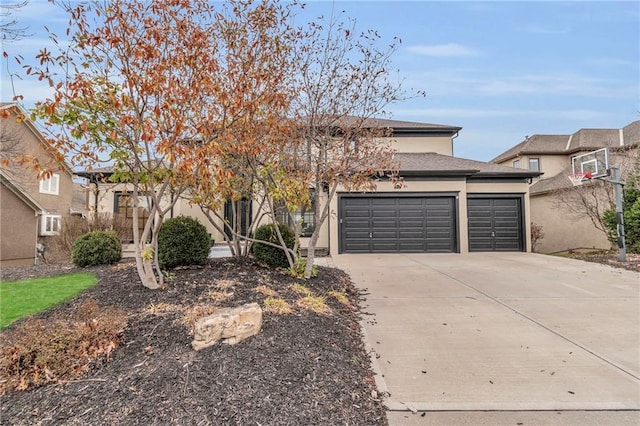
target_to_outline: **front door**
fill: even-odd
[[[251,221],[252,210],[251,205],[251,200],[244,198],[243,199],[235,201],[228,200],[225,204],[224,209],[225,231],[225,236],[227,240],[232,240],[232,231],[239,233],[243,236],[247,236],[248,225]]]

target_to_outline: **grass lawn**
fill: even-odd
[[[82,273],[76,273],[63,275],[11,282],[0,282],[0,330],[12,322],[25,316],[45,310],[70,298],[84,290],[93,286],[97,283],[97,278],[94,274]]]

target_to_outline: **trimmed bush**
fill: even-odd
[[[116,263],[122,258],[121,243],[115,232],[111,231],[94,231],[83,235],[76,239],[73,245],[72,252],[72,260],[74,264],[80,267],[110,264]]]
[[[167,220],[162,224],[158,236],[158,258],[161,269],[167,269],[174,268],[178,266],[199,265],[206,264],[210,249],[211,241],[206,227],[197,220],[193,218],[184,216],[179,216]]]
[[[266,264],[271,267],[279,267],[288,268],[289,264],[283,248],[275,247],[257,242],[253,242],[251,251],[255,259]],[[255,232],[253,238],[262,241],[270,242],[275,244],[279,244],[279,242],[275,226],[272,224],[267,224],[259,227]],[[277,223],[286,246],[291,249],[294,247],[296,239],[295,232],[285,224]]]

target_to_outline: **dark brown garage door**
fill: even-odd
[[[506,198],[469,197],[468,202],[468,220],[469,250],[473,252],[484,251],[522,251],[524,246],[523,239],[522,211],[521,207],[522,201],[520,197]]]
[[[404,252],[408,253],[425,252],[457,252],[456,219],[455,196],[380,196],[341,196],[339,202],[339,213],[340,253],[389,253]]]

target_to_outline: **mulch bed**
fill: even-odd
[[[355,304],[361,297],[346,274],[336,269],[319,268],[319,277],[304,282],[255,264],[228,259],[215,259],[204,267],[174,270],[175,277],[164,290],[149,290],[140,285],[134,265],[126,264],[92,269],[99,277],[98,285],[41,316],[46,317],[59,310],[67,310],[86,298],[94,298],[102,306],[113,305],[128,310],[129,323],[120,346],[112,355],[112,362],[97,361],[88,374],[72,382],[52,384],[22,392],[13,392],[0,396],[0,420],[3,425],[74,425],[97,424],[144,425],[387,425],[385,411],[376,391],[369,359],[362,342],[357,311],[327,296],[331,314],[319,314],[299,308],[287,316],[265,313],[262,332],[234,346],[220,344],[197,352],[192,349],[188,327],[179,322],[185,311],[155,308],[168,305],[187,307],[210,301],[209,293],[220,280],[231,280],[233,296],[219,306],[236,306],[257,301],[262,307],[265,296],[255,291],[255,287],[265,285],[275,290],[292,304],[300,297],[288,288],[298,281],[318,295],[333,289],[344,290]],[[61,268],[43,264],[42,268],[7,268],[1,272],[4,280],[49,275]]]
[[[626,269],[631,271],[640,272],[640,254],[630,253],[626,253],[626,262],[619,262],[619,252],[615,250],[613,251],[598,251],[582,252],[569,252],[566,256],[575,259],[598,263],[610,266],[616,268]]]

